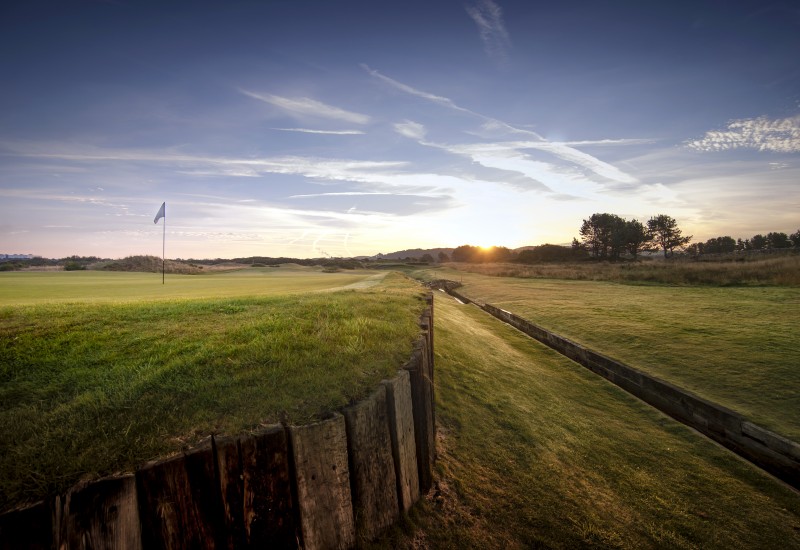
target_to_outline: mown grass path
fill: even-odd
[[[393,534],[385,545],[412,547],[423,542],[433,548],[800,548],[800,496],[746,462],[567,359],[470,305],[462,305],[436,292],[435,313],[437,420],[440,429],[437,491],[411,517],[410,535]]]

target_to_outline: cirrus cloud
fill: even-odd
[[[795,153],[800,152],[800,116],[780,119],[770,119],[766,117],[733,120],[728,123],[725,130],[711,131],[707,132],[704,137],[685,142],[686,147],[699,151],[720,151],[745,148],[780,153]]]
[[[296,115],[318,117],[363,125],[369,123],[372,118],[367,115],[353,112],[329,105],[313,99],[304,97],[292,98],[263,93],[258,93],[246,90],[240,90],[241,93],[254,99],[273,105]]]
[[[506,61],[507,53],[511,46],[511,41],[503,20],[503,15],[501,7],[491,0],[481,0],[473,5],[464,7],[478,27],[480,37],[484,44],[484,49],[489,57],[502,63]]]

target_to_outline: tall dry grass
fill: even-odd
[[[800,286],[800,255],[747,259],[708,261],[699,262],[691,259],[659,260],[653,259],[622,263],[595,262],[545,263],[533,265],[506,263],[469,264],[463,263],[451,263],[447,266],[463,271],[493,276],[529,278],[545,278],[556,279],[651,283],[683,285],[707,285],[722,286],[755,285]]]

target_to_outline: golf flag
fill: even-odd
[[[161,206],[159,210],[154,219],[154,224],[157,224],[158,222],[161,218],[165,218],[165,201]]]
[[[162,245],[162,284],[164,284],[165,274],[165,243],[166,229],[165,206],[166,202],[163,202],[159,210],[154,219],[154,224],[157,224],[160,219],[164,218],[163,228]]]

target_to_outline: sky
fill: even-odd
[[[800,4],[796,1],[656,1],[412,0],[163,1],[133,0],[8,0],[0,4],[0,251],[57,258],[73,255],[119,258],[139,254],[161,255],[164,235],[167,258],[300,257],[352,257],[415,248],[503,245],[569,244],[590,215],[605,212],[644,222],[657,214],[669,214],[695,243],[726,234],[738,239],[773,231],[793,233],[800,227]],[[166,219],[152,222],[163,201]]]

